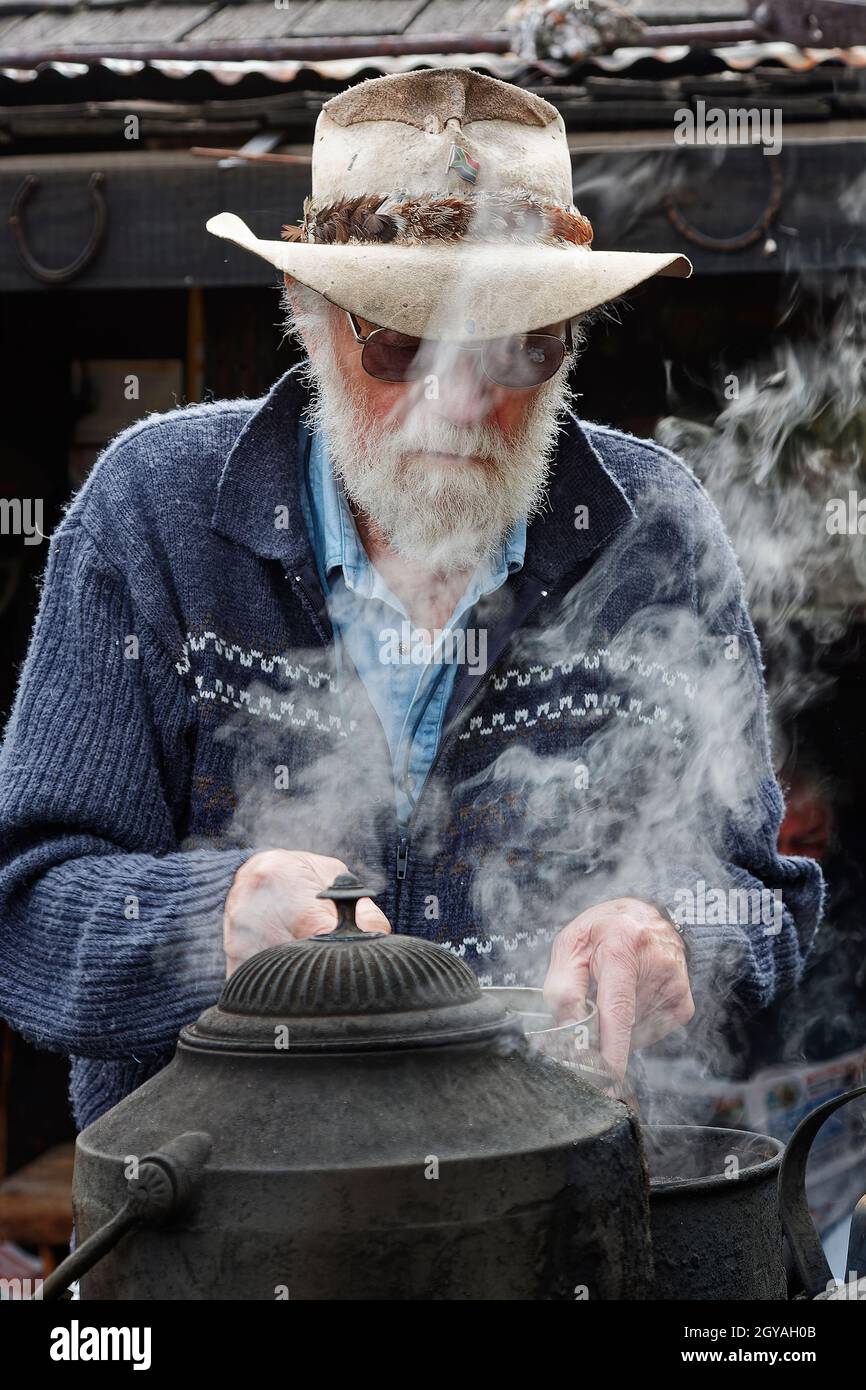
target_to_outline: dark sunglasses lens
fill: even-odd
[[[564,360],[566,349],[564,341],[551,335],[541,334],[530,334],[519,337],[496,340],[486,345],[483,352],[483,364],[485,372],[498,384],[512,388],[526,388],[538,385],[551,378],[560,368]]]
[[[419,356],[421,341],[389,330],[383,330],[374,333],[362,348],[361,363],[366,372],[377,379],[390,382],[403,382],[418,379],[423,373],[423,365]]]

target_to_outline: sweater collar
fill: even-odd
[[[309,397],[298,367],[293,367],[276,382],[241,430],[229,452],[219,480],[212,524],[217,532],[240,543],[261,557],[279,560],[287,569],[315,564],[312,548],[303,519],[297,423]],[[570,411],[557,448],[546,505],[528,526],[524,567],[526,574],[552,586],[602,546],[635,515],[632,504],[605,465],[575,416]]]

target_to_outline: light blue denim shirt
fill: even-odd
[[[344,648],[353,662],[386,733],[394,769],[397,818],[402,832],[406,828],[419,792],[439,747],[444,717],[459,666],[464,662],[477,669],[486,663],[486,635],[467,630],[464,619],[481,596],[494,591],[523,566],[526,542],[526,521],[516,524],[504,538],[497,552],[479,565],[441,634],[434,633],[431,647],[414,627],[405,608],[367,556],[343,492],[333,474],[321,432],[309,439],[303,422],[299,431],[299,456],[304,462],[303,509],[334,631],[338,663]]]

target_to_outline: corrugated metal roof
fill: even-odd
[[[345,82],[366,70],[385,74],[408,71],[425,66],[434,67],[443,65],[427,57],[415,55],[396,55],[371,58],[350,58],[321,61],[275,62],[250,60],[243,62],[224,62],[201,60],[152,60],[145,65],[174,78],[184,78],[199,70],[207,71],[223,85],[234,85],[249,73],[259,73],[274,82],[287,83],[296,81],[300,74],[309,71],[324,79]],[[470,67],[487,72],[504,80],[509,80],[527,69],[524,61],[507,55],[495,54],[448,54],[447,66]],[[117,72],[125,70],[129,60],[103,59],[100,65]],[[145,66],[140,62],[138,70]]]
[[[293,36],[297,38],[306,37],[353,36],[403,33],[405,26],[421,12],[428,0],[372,0],[359,0],[320,0],[302,15],[293,28]]]
[[[324,80],[347,81],[361,71],[394,72],[446,63],[477,67],[507,79],[526,69],[526,61],[505,53],[469,52],[429,57],[414,54],[359,56],[323,55],[312,59],[231,52],[217,57],[219,46],[322,39],[394,37],[425,39],[431,35],[504,35],[511,0],[201,0],[0,0],[0,48],[27,56],[30,67],[5,66],[0,75],[19,81],[31,81],[40,69],[78,77],[94,66],[130,78],[146,67],[179,80],[203,70],[227,87],[253,73],[280,84],[292,83],[306,70]],[[741,43],[712,50],[718,62],[734,71],[746,71],[771,61],[802,72],[831,59],[852,67],[864,67],[864,50],[802,50],[789,43]],[[749,0],[620,0],[645,22],[656,24],[738,22],[749,17]],[[680,46],[664,48],[631,47],[589,60],[581,69],[624,74],[639,62],[650,74],[687,59],[689,49]],[[194,44],[205,52],[189,58],[181,51],[158,59],[147,48],[186,47]],[[124,56],[102,56],[113,48]]]
[[[302,12],[310,8],[309,0],[294,0],[278,9],[271,0],[252,0],[252,3],[224,5],[197,27],[196,36],[200,41],[212,41],[242,38],[250,41],[282,38],[291,35]]]
[[[214,14],[199,24],[187,37],[198,41],[276,39],[283,38],[353,36],[402,33],[416,21],[423,18],[422,11],[427,8],[427,0],[378,0],[374,18],[368,18],[371,5],[351,7],[358,21],[364,20],[364,29],[346,30],[352,16],[326,10],[321,3],[310,4],[308,0],[294,0],[278,9],[270,0],[242,0],[242,2],[225,4]],[[504,0],[494,0],[500,19],[505,11]],[[435,26],[424,32],[447,32]],[[330,22],[331,28],[322,27]]]
[[[198,6],[175,0],[0,0],[0,30],[7,45],[27,51],[45,42],[57,45],[90,44],[105,46],[127,43],[211,41],[389,35],[460,34],[507,31],[506,17],[513,0],[277,0],[216,0]],[[652,23],[707,22],[748,18],[748,0],[623,0],[641,20]],[[9,16],[17,17],[14,25],[4,23]]]
[[[750,18],[750,6],[747,0],[618,0],[624,7],[631,10],[644,22],[656,24],[674,24],[746,19]]]
[[[203,22],[217,7],[213,4],[173,4],[150,3],[109,9],[84,6],[65,14],[47,10],[20,18],[17,25],[5,35],[5,43],[30,50],[48,42],[53,46],[86,44],[107,45],[112,43],[153,42],[176,42],[188,35],[190,31]]]
[[[514,0],[430,0],[407,26],[405,33],[455,33],[484,32],[506,29],[505,17]]]
[[[504,18],[513,0],[405,0],[401,7],[410,14],[400,27],[390,28],[387,32],[422,30],[429,32],[469,32],[474,29],[505,28]],[[402,0],[280,0],[278,8],[298,21],[306,14],[305,26],[300,32],[319,35],[344,31],[331,26],[345,24],[345,15],[337,12],[338,5],[354,13],[350,31],[354,34],[385,32],[380,26],[381,16],[389,7],[397,17]],[[748,0],[618,0],[623,7],[631,10],[644,22],[661,24],[716,21],[748,18],[750,11]],[[142,0],[0,0],[0,16],[75,9],[136,8]],[[252,9],[260,0],[236,0]],[[166,6],[179,0],[161,0]]]
[[[4,16],[0,11],[0,40],[4,39],[5,35],[19,23],[19,16]]]
[[[173,79],[185,79],[198,71],[205,71],[223,86],[231,87],[250,74],[258,74],[277,84],[295,83],[307,71],[326,81],[347,82],[364,70],[386,74],[442,65],[471,67],[508,81],[526,72],[526,62],[505,54],[450,54],[438,61],[428,56],[407,55],[308,61],[281,61],[251,60],[240,62],[170,59],[124,59],[104,58],[91,60],[90,66],[98,66],[121,76],[135,76],[147,67]],[[801,50],[789,44],[774,43],[768,44],[742,44],[712,52],[731,72],[749,72],[762,65],[776,63],[793,72],[808,72],[824,63],[842,65],[850,69],[866,69],[866,46],[844,50]],[[588,68],[603,73],[623,74],[640,62],[658,63],[662,68],[679,63],[688,57],[689,49],[680,46],[663,49],[630,49],[594,59]],[[89,65],[56,62],[44,66],[66,77],[83,76]],[[34,69],[0,68],[0,75],[20,82],[35,80],[38,75]]]

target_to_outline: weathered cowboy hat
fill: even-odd
[[[374,323],[412,335],[439,338],[497,337],[532,330],[586,313],[656,275],[687,277],[693,268],[683,255],[592,251],[592,227],[572,203],[572,171],[564,124],[555,107],[533,93],[471,71],[437,68],[365,81],[326,101],[317,120],[312,153],[312,195],[305,200],[302,225],[283,228],[283,240],[260,239],[235,215],[224,211],[207,222],[208,230],[251,251],[340,307]]]

